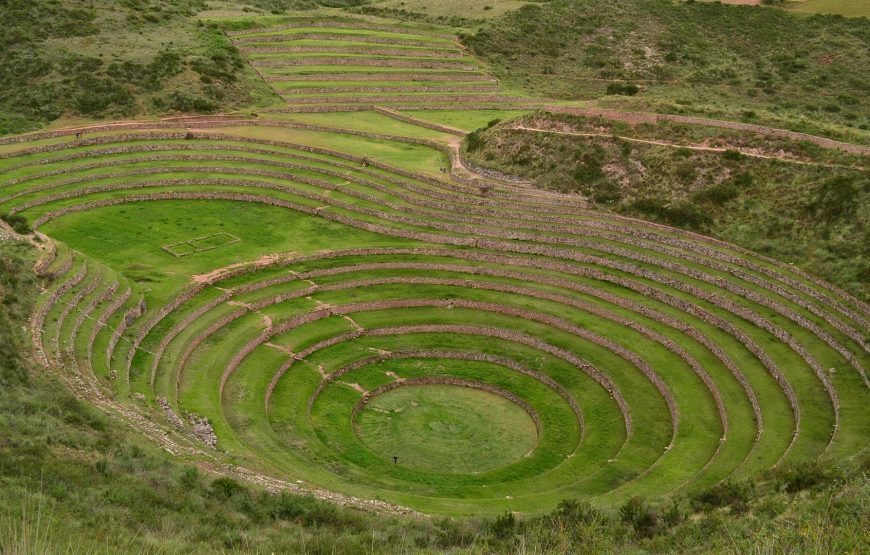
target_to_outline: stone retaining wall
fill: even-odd
[[[722,360],[743,387],[749,397],[760,426],[761,418],[760,408],[751,387],[746,379],[733,362],[711,340],[691,326],[648,308],[598,289],[560,278],[547,278],[536,275],[476,267],[469,267],[469,273],[533,281],[574,290],[578,292],[598,297],[668,324],[704,344]],[[720,329],[738,340],[758,358],[780,385],[788,399],[794,413],[796,424],[800,423],[800,415],[796,396],[790,385],[774,363],[758,345],[729,322],[702,309],[696,305],[644,285],[624,279],[614,277],[608,280],[692,315]],[[345,256],[366,256],[387,255],[394,256],[404,254],[452,257],[496,264],[532,267],[585,277],[601,278],[600,273],[559,262],[538,261],[530,265],[528,260],[519,257],[484,253],[475,253],[429,248],[409,248],[403,249],[373,248],[369,249],[350,249],[297,258],[292,262],[305,262],[312,260]],[[329,275],[326,270],[320,275]],[[385,263],[389,265],[405,263]],[[367,263],[360,267],[369,267]]]
[[[107,368],[111,368],[111,363],[114,352],[118,343],[123,335],[130,326],[145,313],[146,309],[144,298],[142,295],[136,305],[128,309],[124,314],[118,326],[114,331],[109,340],[106,351],[106,358]],[[114,375],[114,370],[111,374]]]
[[[389,284],[401,284],[449,286],[504,292],[553,302],[580,309],[634,330],[680,357],[702,381],[713,399],[725,435],[728,430],[728,419],[719,389],[697,360],[679,345],[670,339],[638,323],[572,297],[505,284],[457,279],[426,277],[391,277],[375,278],[325,285],[319,288],[324,291],[341,290],[349,288],[365,288],[376,285]],[[499,305],[462,300],[448,301],[435,300],[432,306],[463,307],[512,316],[549,325],[590,341],[615,353],[636,365],[653,382],[663,395],[672,398],[668,405],[675,405],[673,398],[660,378],[651,367],[630,351],[596,334],[584,331],[566,321],[535,312],[511,308],[504,308]],[[448,265],[420,264],[419,269],[438,271],[450,271]],[[364,263],[355,267],[341,268],[347,271],[356,271],[370,269]],[[323,274],[312,272],[312,277]],[[303,273],[299,277],[308,277]]]
[[[51,264],[56,260],[57,254],[57,247],[56,243],[43,234],[36,231],[34,235],[46,246],[46,248],[34,264],[33,269],[35,274],[39,277],[47,277],[47,271]],[[4,199],[0,201],[0,205],[6,200]]]
[[[46,353],[43,338],[45,320],[51,310],[62,296],[75,287],[82,281],[87,273],[87,261],[84,261],[77,273],[70,277],[51,292],[49,297],[34,314],[31,320],[31,334],[35,352],[37,357],[42,365],[48,367],[50,362]],[[66,275],[67,271],[62,275]]]
[[[111,303],[97,320],[92,328],[91,333],[88,340],[86,358],[93,374],[92,360],[93,362],[93,348],[97,336],[107,325],[109,319],[125,304],[132,294],[132,290],[128,287],[123,294],[118,297]],[[119,285],[116,281],[113,288],[116,292]],[[111,299],[106,299],[107,302]]]
[[[574,413],[579,427],[581,439],[585,436],[585,424],[581,409],[572,394],[557,382],[545,374],[533,370],[511,359],[483,353],[458,351],[430,350],[408,350],[381,354],[369,357],[345,366],[324,377],[323,381],[309,400],[308,407],[310,413],[315,399],[323,389],[325,383],[334,381],[351,371],[372,364],[387,360],[392,360],[414,358],[434,358],[485,362],[501,366],[530,377],[552,389],[564,399]]]
[[[440,324],[415,325],[368,329],[363,331],[363,336],[386,336],[417,333],[455,333],[498,338],[517,343],[545,352],[563,360],[575,366],[591,377],[609,393],[614,400],[623,416],[627,438],[633,435],[632,419],[629,407],[619,391],[608,378],[587,362],[571,353],[531,336],[511,330],[472,326]]]
[[[364,93],[368,94],[398,92],[422,92],[437,93],[442,92],[457,93],[480,92],[498,92],[500,88],[494,85],[436,85],[432,86],[420,85],[404,85],[400,86],[348,86],[326,87],[288,87],[276,88],[277,93],[289,101],[295,99],[298,95],[352,93]]]
[[[408,49],[381,47],[328,46],[239,46],[238,50],[243,53],[313,53],[336,54],[363,54],[384,56],[442,58],[465,58],[466,54],[457,50],[421,49]]]
[[[63,308],[57,318],[55,325],[55,333],[52,341],[54,352],[56,356],[56,362],[58,367],[62,366],[61,357],[60,338],[66,319],[74,310],[78,309],[78,305],[83,298],[95,290],[100,284],[102,277],[98,275],[93,279],[89,281],[73,295],[69,301],[64,304]]]
[[[249,63],[256,68],[271,68],[309,66],[351,66],[374,67],[414,68],[419,69],[448,69],[466,71],[477,71],[480,67],[461,61],[442,61],[421,59],[417,60],[413,59],[386,58],[382,59],[372,58],[353,58],[322,56],[311,56],[313,57],[274,59],[252,59]]]
[[[226,31],[225,34],[230,37],[248,34],[273,33],[284,30],[304,28],[326,28],[382,31],[403,34],[423,36],[444,39],[455,40],[456,36],[428,30],[358,21],[311,20],[313,21],[287,23],[268,27],[256,27],[235,31]]]
[[[455,73],[445,72],[408,73],[402,72],[378,73],[351,73],[347,72],[333,73],[320,72],[308,74],[266,75],[262,76],[266,82],[305,81],[343,81],[347,82],[384,81],[415,81],[438,82],[461,81],[489,81],[497,84],[497,79],[482,73],[459,72]]]
[[[372,35],[352,35],[337,33],[322,33],[310,32],[308,33],[296,33],[284,35],[269,35],[246,37],[239,37],[231,40],[234,44],[239,45],[278,42],[290,42],[298,40],[325,40],[348,41],[375,44],[400,45],[407,46],[426,46],[433,47],[439,44],[428,41],[399,38],[383,37]]]
[[[483,94],[464,95],[460,94],[450,95],[432,95],[385,95],[333,96],[305,97],[283,97],[291,104],[311,104],[319,106],[333,104],[363,104],[367,106],[371,106],[381,103],[426,101],[442,103],[460,103],[486,101],[491,102],[515,102],[517,98]],[[402,142],[408,142],[415,139],[407,137],[381,135],[386,140],[392,140]],[[433,143],[433,148],[444,150],[444,145],[430,141],[419,144]]]

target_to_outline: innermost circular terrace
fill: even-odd
[[[539,420],[532,408],[506,391],[473,382],[441,383],[413,379],[395,383],[371,392],[366,403],[360,404],[355,421],[355,430],[363,442],[377,454],[389,461],[416,470],[440,473],[476,473],[489,471],[515,462],[531,452],[537,444]]]

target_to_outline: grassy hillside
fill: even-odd
[[[5,23],[0,48],[0,134],[25,131],[44,125],[64,115],[94,119],[127,117],[146,114],[207,113],[267,102],[273,95],[250,69],[218,28],[198,22],[194,16],[207,5],[202,0],[175,0],[164,2],[128,0],[122,2],[71,0],[12,0],[0,4],[0,18]]]
[[[869,108],[867,67],[870,62],[870,24],[866,19],[851,19],[835,16],[811,16],[757,7],[663,0],[627,0],[619,2],[600,2],[589,0],[557,0],[541,5],[528,5],[497,20],[465,39],[465,43],[488,63],[500,78],[534,93],[568,100],[593,99],[608,95],[608,103],[640,109],[705,114],[722,117],[782,121],[796,128],[824,131],[830,124],[867,129]]]
[[[705,233],[800,266],[838,284],[866,300],[870,294],[870,222],[866,208],[870,202],[870,177],[865,169],[868,158],[820,148],[813,145],[733,131],[669,123],[632,125],[608,120],[563,114],[535,113],[474,133],[466,145],[471,160],[479,164],[533,179],[541,188],[582,194],[600,208]],[[722,151],[680,148],[680,145],[705,145]],[[785,157],[785,161],[744,155],[740,151],[761,156]],[[667,146],[639,141],[661,141]]]

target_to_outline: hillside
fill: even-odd
[[[821,148],[810,143],[712,127],[665,122],[633,124],[600,117],[539,112],[500,123],[472,134],[466,145],[469,162],[532,179],[541,188],[581,194],[596,207],[701,232],[789,262],[829,279],[864,299],[870,298],[870,222],[866,208],[870,202],[870,176],[867,171],[869,157]]]
[[[105,1],[73,0],[11,0],[0,4],[0,17],[5,25],[0,41],[0,134],[28,131],[50,123],[61,117],[76,119],[116,119],[147,115],[170,115],[182,113],[209,113],[270,103],[275,96],[249,68],[218,27],[205,24],[195,16],[208,6],[203,0],[174,0],[157,2],[148,0]]]
[[[713,2],[673,2],[669,0],[626,0],[618,2],[600,2],[589,0],[555,0],[539,5],[527,5],[496,20],[464,38],[464,43],[487,63],[502,80],[534,94],[566,100],[589,100],[607,95],[607,105],[642,111],[698,114],[724,118],[774,122],[781,126],[817,133],[848,134],[848,129],[867,129],[870,104],[866,92],[870,86],[866,69],[870,63],[870,31],[865,19],[850,19],[837,16],[811,16],[752,6],[728,6]]]

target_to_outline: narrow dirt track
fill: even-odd
[[[813,135],[782,129],[753,124],[691,116],[634,112],[627,112],[618,110],[595,108],[578,108],[552,105],[548,105],[543,108],[548,112],[569,114],[590,117],[598,117],[626,122],[632,125],[644,123],[656,123],[663,120],[686,124],[717,127],[745,131],[787,138],[802,141],[807,141],[826,148],[836,148],[853,154],[870,155],[870,146],[848,143]]]
[[[695,145],[690,145],[647,139],[643,139],[609,133],[575,132],[553,130],[516,125],[507,128],[510,129],[536,133],[551,134],[595,138],[612,138],[632,142],[666,147],[687,149],[697,151],[716,152],[721,153],[732,150],[748,157],[761,159],[776,160],[781,162],[802,165],[840,169],[864,170],[864,166],[854,166],[805,161],[779,156],[758,154],[739,148],[712,147]]]

